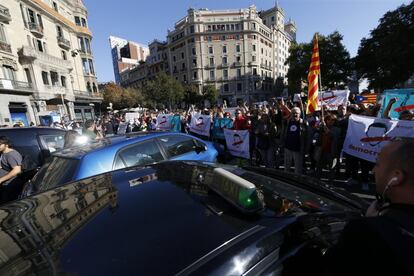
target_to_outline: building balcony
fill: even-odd
[[[34,92],[34,89],[32,84],[31,83],[13,80],[5,79],[0,79],[0,90],[6,90],[11,91],[24,93],[28,93],[30,94]]]
[[[242,63],[240,62],[234,62],[233,65],[233,67],[242,67]]]
[[[69,89],[66,87],[60,85],[54,84],[56,85],[46,85],[44,86],[46,91],[52,94],[59,95],[64,95],[68,94]]]
[[[215,77],[209,77],[207,80],[207,82],[214,82],[218,79]]]
[[[180,72],[186,72],[187,70],[187,68],[183,67],[185,68],[181,68]]]
[[[29,29],[32,33],[35,36],[39,38],[43,37],[43,27],[42,27],[37,23],[33,22],[29,22]]]
[[[202,82],[202,80],[198,78],[193,78],[191,81],[191,83],[197,84],[201,84]]]
[[[218,67],[222,68],[226,68],[229,67],[229,64],[227,63],[223,63]]]
[[[0,41],[0,51],[11,53],[12,53],[11,45],[7,43]]]
[[[252,61],[247,64],[250,66],[259,66],[259,63],[256,61]]]
[[[58,45],[62,48],[68,50],[72,47],[71,46],[70,41],[66,39],[63,37],[57,37]]]
[[[208,64],[210,65],[207,65],[206,64],[205,69],[213,69],[217,66],[214,64]]]
[[[103,97],[101,93],[95,92],[84,91],[74,90],[74,94],[76,98],[79,98],[92,100],[96,100],[100,101],[103,100]]]
[[[270,65],[262,64],[261,63],[260,67],[267,70],[272,70],[271,66]]]
[[[1,5],[0,6],[0,22],[7,23],[11,21],[12,19],[10,14],[9,9]]]
[[[28,62],[34,62],[32,61],[37,60],[41,63],[49,64],[49,65],[57,67],[62,69],[71,70],[73,69],[72,64],[69,60],[64,60],[61,58],[56,57],[36,50],[36,49],[30,47],[24,46],[19,51],[19,55],[22,59],[23,61]]]

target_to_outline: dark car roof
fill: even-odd
[[[141,140],[146,139],[150,139],[158,136],[167,135],[185,135],[181,133],[176,133],[161,131],[151,131],[149,132],[136,132],[123,135],[119,135],[105,138],[95,141],[90,142],[86,145],[76,146],[62,150],[53,154],[55,156],[66,158],[71,158],[78,159],[82,158],[86,154],[95,152],[109,146],[121,146]]]
[[[56,271],[81,275],[122,275],[141,274],[145,275],[186,274],[191,272],[229,274],[229,266],[234,266],[233,255],[244,255],[246,270],[258,261],[257,256],[267,255],[280,245],[281,240],[276,233],[298,219],[298,215],[277,216],[269,209],[253,214],[245,214],[203,184],[211,175],[212,166],[194,162],[163,162],[142,168],[125,169],[104,174],[79,181],[0,207],[0,248],[7,256],[6,261],[0,264],[0,274],[19,268],[22,275],[32,272],[40,274],[51,274]],[[269,195],[264,194],[265,200],[269,201]]]

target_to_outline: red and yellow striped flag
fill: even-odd
[[[318,77],[320,73],[320,63],[318,45],[318,39],[317,34],[315,34],[313,46],[313,50],[311,62],[308,75],[308,97],[306,113],[308,114],[313,112],[317,110],[318,108],[318,94],[319,92]]]

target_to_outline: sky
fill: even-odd
[[[92,48],[96,65],[97,73],[99,82],[113,81],[114,77],[109,40],[110,35],[116,36],[147,45],[155,39],[166,41],[167,29],[173,30],[174,23],[185,16],[189,7],[197,9],[202,8],[207,8],[211,10],[222,9],[233,9],[246,8],[254,4],[258,10],[265,10],[274,6],[276,1],[272,0],[178,0],[153,0],[149,1],[137,0],[84,0],[88,13],[89,28],[93,31]],[[364,37],[369,36],[370,31],[377,26],[381,17],[388,11],[393,10],[404,4],[409,4],[411,0],[279,0],[277,4],[284,9],[286,20],[290,18],[296,23],[297,31],[297,42],[310,42],[315,32],[326,35],[338,30],[343,36],[343,43],[353,58],[357,53],[360,41]]]

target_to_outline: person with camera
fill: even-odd
[[[343,230],[337,244],[326,253],[325,258],[326,262],[325,267],[327,275],[414,275],[414,259],[412,251],[414,247],[414,171],[411,167],[414,163],[414,140],[400,140],[392,142],[383,148],[378,157],[374,170],[376,185],[377,198],[367,210],[366,217],[350,221]]]

